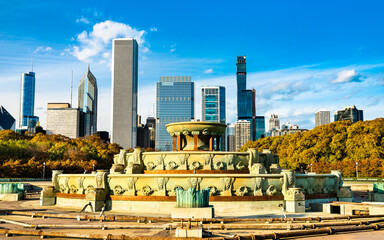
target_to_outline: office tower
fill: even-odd
[[[79,136],[93,135],[93,134],[97,133],[97,105],[98,91],[96,79],[90,70],[89,64],[88,66],[88,70],[81,79],[78,90],[78,107],[80,111],[80,117]]]
[[[279,121],[278,115],[274,114],[271,114],[269,120],[269,131],[277,130],[280,129],[280,119]]]
[[[233,124],[228,124],[226,129],[227,135],[227,151],[231,152],[236,151],[235,138],[235,124],[231,123]]]
[[[355,105],[347,107],[346,107],[342,110],[336,111],[334,114],[334,120],[336,121],[349,120],[353,123],[355,123],[359,121],[364,121],[363,116],[363,110],[358,110]]]
[[[155,148],[156,137],[156,119],[153,117],[148,117],[146,121],[146,126],[148,129],[148,135],[144,135],[145,139],[144,138],[144,142],[148,142],[149,141],[149,143],[148,147]],[[147,140],[148,138],[149,140]]]
[[[0,104],[0,130],[15,130],[15,120],[11,114],[2,106]]]
[[[171,76],[167,77],[160,77],[160,81],[156,83],[156,116],[158,120],[156,127],[156,148],[161,151],[168,151],[172,150],[172,138],[167,131],[165,126],[170,123],[176,122],[191,121],[194,117],[194,84],[189,76]]]
[[[226,124],[225,101],[225,87],[221,86],[204,86],[201,88],[202,92],[202,121],[215,122],[222,123]]]
[[[18,127],[20,132],[24,132],[28,130],[28,128],[34,128],[39,120],[38,116],[34,116],[35,96],[35,72],[30,72],[28,73],[23,73],[21,79],[21,87],[20,104],[19,121],[19,125]]]
[[[47,113],[46,134],[58,134],[63,135],[70,138],[75,138],[79,137],[80,127],[80,110],[77,108],[71,108],[70,103],[48,103],[47,108]]]
[[[255,123],[256,128],[255,132],[256,136],[256,140],[265,137],[265,117],[263,116],[255,116],[255,120],[256,124]]]
[[[235,124],[235,150],[237,151],[246,143],[251,140],[251,126],[249,121],[243,120],[238,120]]]
[[[237,112],[238,120],[246,120],[250,122],[251,126],[251,140],[257,140],[256,135],[256,112],[255,97],[256,93],[254,89],[250,90],[246,89],[246,56],[238,56],[236,66],[237,64]]]
[[[111,142],[116,143],[126,149],[136,147],[137,135],[137,109],[138,73],[138,45],[135,39],[122,38],[122,39],[113,39],[112,53],[113,57],[112,66],[112,109],[111,132]]]
[[[330,111],[322,110],[315,113],[315,126],[321,126],[319,125],[329,124],[330,122]]]

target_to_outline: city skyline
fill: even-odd
[[[29,71],[30,61],[32,57],[36,74],[36,94],[35,113],[45,127],[47,102],[69,102],[71,70],[74,70],[74,79],[80,79],[87,64],[91,63],[98,77],[100,104],[98,119],[99,130],[110,131],[111,81],[110,62],[112,37],[132,37],[137,39],[139,44],[139,98],[138,113],[145,118],[152,115],[154,108],[155,83],[160,75],[192,75],[197,90],[203,85],[224,85],[227,89],[227,122],[236,122],[235,66],[233,62],[237,55],[246,55],[248,62],[247,89],[256,88],[258,114],[268,118],[271,113],[278,114],[282,122],[292,122],[306,128],[314,128],[314,113],[324,107],[332,112],[354,104],[364,111],[364,118],[368,120],[382,116],[378,110],[384,107],[383,99],[384,82],[382,73],[384,67],[382,34],[374,30],[384,22],[378,15],[383,3],[375,2],[370,5],[342,1],[327,9],[331,2],[324,2],[320,11],[312,12],[309,3],[296,9],[281,1],[277,8],[267,3],[245,3],[248,8],[242,10],[257,9],[263,10],[255,17],[241,14],[247,23],[241,26],[234,24],[240,15],[228,6],[221,6],[215,16],[204,15],[203,8],[201,21],[193,15],[190,20],[181,18],[178,23],[172,23],[168,20],[149,17],[147,12],[143,11],[125,13],[117,8],[109,8],[97,1],[91,8],[80,2],[79,10],[74,11],[58,3],[13,4],[1,3],[0,18],[9,20],[1,22],[0,47],[0,102],[14,117],[18,118],[19,104],[20,73]],[[180,3],[167,10],[159,5],[148,7],[152,15],[160,9],[162,13],[184,7]],[[201,97],[195,93],[195,117],[201,120]],[[39,17],[30,21],[23,20],[27,14],[13,14],[16,8],[22,13],[33,10]],[[245,35],[236,42],[233,36],[228,36],[227,31],[233,31],[240,27]],[[52,34],[51,22],[55,22],[62,31]],[[198,32],[207,36],[199,41],[192,37]],[[282,11],[287,7],[292,11],[288,14]],[[218,5],[210,2],[207,9]],[[143,5],[137,4],[134,9],[142,9]],[[357,13],[362,17],[357,21],[354,17]],[[203,26],[208,19],[212,26]],[[289,18],[290,14],[296,14],[296,19]],[[234,17],[224,18],[229,12]],[[327,14],[327,19],[321,18],[322,14]],[[272,10],[278,10],[268,18]],[[211,21],[219,16],[219,21]],[[338,39],[332,42],[327,39]]]

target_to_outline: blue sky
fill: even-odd
[[[236,64],[236,55],[247,55],[248,88],[255,88],[257,92],[257,115],[265,115],[267,120],[272,112],[280,116],[281,123],[290,122],[304,128],[314,128],[314,112],[320,109],[335,111],[351,105],[364,110],[364,116],[366,120],[382,117],[384,84],[384,19],[381,14],[384,5],[382,1],[219,1],[116,1],[112,4],[106,1],[0,1],[0,103],[18,119],[20,91],[20,73],[29,71],[32,57],[37,80],[35,114],[39,116],[44,127],[46,120],[46,107],[48,102],[70,102],[70,71],[74,70],[74,106],[77,101],[77,86],[89,63],[99,85],[99,104],[98,129],[110,130],[111,39],[118,37],[134,37],[140,42],[139,73],[139,113],[145,117],[152,114],[155,101],[155,83],[162,75],[189,75],[195,83],[195,106],[196,118],[201,117],[200,87],[207,84],[227,86],[227,122],[233,122],[236,118]]]

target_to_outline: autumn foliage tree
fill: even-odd
[[[360,121],[353,124],[349,121],[339,121],[324,125],[319,126],[309,131],[290,135],[263,138],[253,142],[249,141],[242,147],[240,151],[245,151],[249,148],[255,148],[260,151],[263,149],[269,149],[280,156],[280,163],[283,168],[288,168],[298,170],[304,166],[308,171],[311,163],[314,172],[321,173],[328,173],[332,170],[341,170],[344,176],[348,177],[352,177],[356,176],[356,162],[358,163],[359,169],[359,177],[384,177],[384,118],[379,118],[371,121]]]

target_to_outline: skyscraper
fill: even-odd
[[[330,122],[330,111],[322,110],[315,113],[315,126],[321,126],[319,125],[329,124]]]
[[[346,107],[342,110],[335,112],[334,116],[334,120],[336,121],[349,120],[353,123],[355,123],[359,121],[364,121],[363,114],[363,110],[358,110],[355,105],[347,107]]]
[[[88,70],[80,80],[80,84],[78,90],[78,107],[80,111],[80,122],[79,131],[80,129],[79,136],[94,135],[97,131],[97,103],[98,91],[96,79],[90,70],[89,64],[88,66]]]
[[[201,88],[202,92],[202,121],[216,122],[221,123],[226,123],[225,106],[226,108],[225,101],[225,87],[221,86],[204,86]]]
[[[20,105],[19,120],[19,124],[18,128],[23,130],[27,130],[29,128],[34,128],[39,120],[38,116],[34,116],[35,98],[35,74],[34,72],[31,72],[27,73],[23,73],[21,77],[21,86]]]
[[[70,103],[47,103],[47,113],[46,134],[58,134],[66,136],[71,138],[75,138],[79,137],[80,127],[80,112],[78,108],[71,108]]]
[[[0,105],[0,130],[15,130],[15,120],[12,116],[4,107]]]
[[[112,55],[113,60],[112,65],[112,100],[111,141],[120,145],[124,148],[131,148],[136,147],[137,133],[137,107],[138,75],[138,45],[135,39],[122,38],[113,40]]]
[[[231,123],[233,124],[228,124],[227,127],[226,132],[227,130],[227,151],[232,152],[232,151],[236,151],[235,138],[235,124]]]
[[[167,131],[165,126],[170,123],[177,122],[189,121],[194,118],[194,82],[191,82],[191,77],[187,76],[171,76],[167,77],[160,77],[160,81],[156,85],[156,115],[158,122],[156,125],[156,148],[161,151],[168,151],[172,150],[172,138]]]
[[[237,151],[246,143],[250,140],[251,140],[251,129],[250,122],[246,120],[238,120],[235,124],[235,150]]]
[[[153,117],[148,117],[146,121],[146,126],[148,129],[148,130],[149,135],[144,137],[149,138],[149,146],[147,147],[155,148],[156,136],[156,119]],[[148,142],[148,140],[145,140],[145,142]]]
[[[256,140],[265,137],[265,117],[263,116],[255,116],[255,124],[256,128],[255,132],[256,136]]]
[[[255,97],[256,93],[254,89],[250,90],[246,89],[246,56],[238,56],[236,66],[237,64],[237,112],[238,120],[246,120],[250,122],[251,126],[251,140],[256,141],[256,112]]]
[[[278,115],[274,114],[271,114],[269,120],[269,131],[277,130],[280,129],[280,119],[279,121]]]

